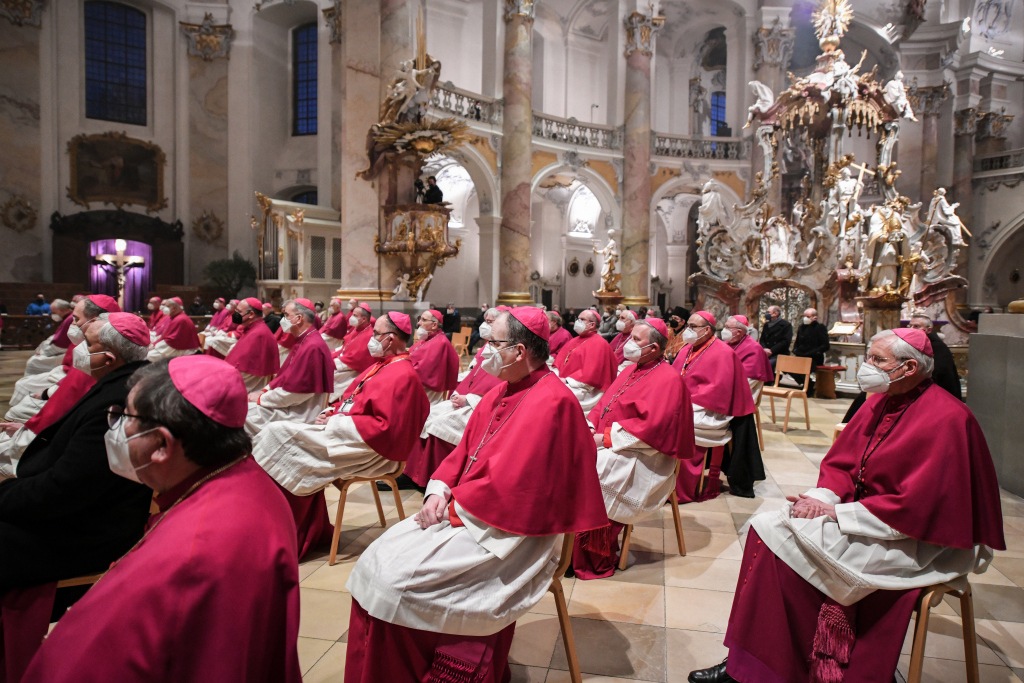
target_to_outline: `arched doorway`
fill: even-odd
[[[745,308],[749,318],[762,322],[769,306],[779,306],[782,310],[782,317],[796,326],[806,308],[818,308],[818,295],[811,289],[793,280],[772,280],[758,284],[749,290],[745,299]]]

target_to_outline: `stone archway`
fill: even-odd
[[[747,290],[744,300],[744,312],[750,320],[763,320],[764,314],[769,306],[777,305],[783,309],[782,317],[794,323],[794,327],[806,308],[813,308],[820,309],[818,293],[805,285],[793,280],[770,280],[759,283]]]

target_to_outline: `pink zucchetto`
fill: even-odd
[[[314,311],[315,307],[312,301],[307,298],[294,298],[294,303],[298,304],[307,308],[312,311]]]
[[[897,328],[892,330],[898,337],[920,352],[925,354],[926,356],[933,357],[933,349],[930,341],[924,332],[915,328]]]
[[[89,294],[86,298],[100,308],[109,313],[117,313],[122,311],[116,300],[111,296],[103,294]]]
[[[264,304],[258,299],[254,297],[249,297],[243,300],[249,305],[251,309],[256,310],[262,310]]]
[[[512,310],[512,308],[504,305],[500,305],[496,307],[496,309],[499,313],[502,312],[508,312]]]
[[[372,316],[372,310],[370,304],[364,301],[360,301],[356,303],[356,308],[362,309],[370,316]]]
[[[238,429],[244,426],[248,407],[246,387],[238,370],[224,361],[208,355],[180,356],[171,360],[168,366],[169,375],[174,386],[191,405],[215,422],[225,427]]]
[[[744,326],[749,327],[749,321],[747,317],[743,315],[733,315],[732,318]]]
[[[273,308],[272,304],[268,303],[262,303],[262,308],[265,313],[273,310]]]
[[[181,298],[176,296],[169,300],[175,303],[180,307],[183,307],[183,303]]]
[[[219,302],[223,304],[226,303],[225,298],[223,297],[219,297],[215,299],[215,302]]]
[[[120,312],[112,312],[108,317],[108,321],[115,330],[130,342],[139,346],[148,346],[150,343],[150,336],[149,329],[143,319],[133,314]]]
[[[638,323],[649,325],[667,339],[669,335],[667,325],[662,319],[650,316],[638,321]]]
[[[717,324],[716,318],[710,312],[706,311],[697,311],[696,314],[703,318],[708,322],[710,326],[715,327]]]
[[[548,319],[546,313],[538,307],[513,307],[508,313],[535,334],[546,341],[550,338],[550,329]]]
[[[411,318],[408,314],[396,311],[391,311],[386,314],[389,320],[400,330],[406,334],[412,334],[412,323]]]
[[[443,316],[441,312],[435,309],[429,309],[427,312],[434,318],[439,325],[443,323]]]

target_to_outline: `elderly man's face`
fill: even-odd
[[[84,331],[86,323],[91,319],[86,317],[85,310],[85,300],[83,299],[76,304],[73,310],[73,321],[78,327]]]
[[[927,319],[917,318],[916,317],[911,319],[908,325],[909,327],[923,331],[927,333],[932,330],[932,325]]]
[[[623,310],[619,315],[618,318],[623,324],[623,332],[628,333],[632,328],[634,324],[634,320],[632,314],[628,311]]]
[[[549,328],[549,333],[554,333],[560,326],[557,320],[551,317],[548,318]]]
[[[438,322],[434,319],[432,315],[427,312],[423,312],[418,319],[418,326],[429,333],[435,331],[438,327]]]
[[[357,319],[356,327],[362,327],[368,322],[369,316],[365,310],[361,308],[357,308],[352,311],[352,316]]]
[[[735,344],[742,340],[747,333],[747,327],[734,320],[728,320],[723,327],[731,331],[731,337],[729,341],[730,344]]]
[[[117,358],[115,354],[101,343],[99,337],[99,333],[102,328],[102,325],[90,325],[84,330],[85,342],[89,354],[89,359],[90,375],[98,379],[109,372]]]

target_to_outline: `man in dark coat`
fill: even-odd
[[[830,345],[826,326],[819,322],[816,309],[810,307],[804,311],[801,325],[798,329],[792,352],[794,356],[811,358],[811,381],[807,392],[812,395],[814,387],[814,369],[824,363],[824,354],[829,350]],[[804,375],[792,374],[793,378],[801,386],[804,380]]]
[[[128,377],[145,364],[150,333],[141,319],[131,314],[115,313],[103,325],[90,325],[85,331],[90,373],[98,381],[63,418],[41,432],[26,449],[18,464],[15,478],[0,482],[0,576],[0,595],[13,588],[36,585],[105,570],[142,536],[153,492],[143,485],[114,473],[109,466],[105,440],[109,430],[108,407],[126,405]]]
[[[761,330],[760,341],[761,346],[765,348],[771,365],[774,371],[777,356],[789,354],[789,350],[793,335],[793,329],[791,323],[781,317],[782,311],[780,307],[772,305],[768,307],[764,325]]]
[[[923,315],[913,315],[910,320],[908,326],[925,332],[932,345],[934,356],[935,365],[932,375],[933,381],[959,400],[963,400],[960,381],[953,354],[949,348],[934,330],[934,324],[930,317]]]

